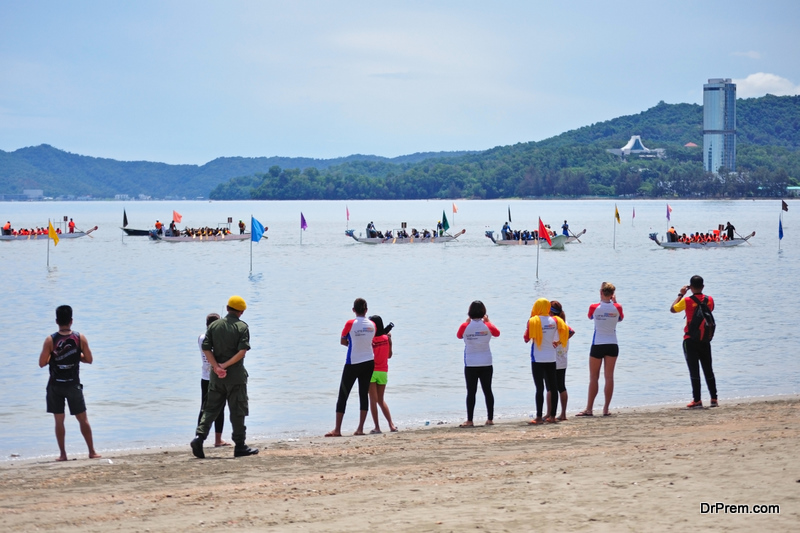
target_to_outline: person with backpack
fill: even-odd
[[[711,398],[710,407],[718,407],[717,390],[712,364],[711,340],[714,334],[716,325],[712,312],[714,308],[713,298],[703,294],[704,282],[702,276],[696,275],[690,279],[690,284],[681,288],[677,298],[670,308],[671,313],[686,312],[686,325],[684,329],[683,348],[686,361],[689,369],[692,388],[693,400],[686,406],[691,409],[702,409],[700,373],[701,366]],[[691,291],[691,296],[686,297],[687,291]]]

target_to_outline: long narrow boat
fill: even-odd
[[[150,239],[155,241],[174,242],[205,242],[228,241],[239,241],[248,240],[252,237],[250,233],[240,234],[231,233],[226,235],[222,234],[218,235],[214,235],[176,236],[157,235],[156,230],[150,230],[149,235]],[[268,238],[265,234],[262,238]]]
[[[33,240],[45,240],[49,237],[47,233],[42,234],[30,235],[0,235],[0,241]],[[99,228],[96,226],[84,232],[60,233],[58,235],[59,240],[66,239],[74,239],[86,236]]]
[[[392,237],[388,238],[378,237],[369,237],[355,236],[355,230],[351,229],[345,231],[345,235],[353,238],[356,242],[368,244],[408,244],[431,243],[444,243],[454,241],[466,232],[465,228],[453,235],[445,233],[443,236],[434,235],[427,237]]]
[[[755,235],[755,230],[752,233],[746,236],[729,240],[717,241],[713,241],[704,243],[694,242],[690,243],[680,242],[666,242],[658,240],[658,233],[650,233],[649,238],[655,242],[659,246],[663,248],[676,249],[686,249],[688,248],[695,249],[721,248],[738,246],[746,242]]]
[[[131,236],[148,236],[150,231],[146,229],[136,229],[124,227],[119,227],[126,235]]]
[[[487,230],[484,235],[497,245],[522,245],[535,246],[539,243],[542,249],[564,249],[565,245],[569,238],[563,234],[550,237],[552,244],[548,244],[546,240],[542,239],[540,244],[536,239],[516,239],[512,240],[499,238],[499,239],[495,238],[493,230]]]

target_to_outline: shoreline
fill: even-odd
[[[693,527],[719,531],[790,530],[800,517],[800,396],[727,402],[715,409],[691,410],[681,407],[629,408],[610,417],[574,418],[558,424],[531,428],[523,421],[497,422],[495,426],[464,429],[449,425],[353,438],[310,437],[292,441],[251,442],[262,450],[258,456],[234,459],[231,448],[206,447],[207,460],[194,459],[188,445],[180,448],[105,454],[102,459],[90,460],[83,455],[66,463],[37,461],[7,463],[0,466],[1,513],[7,531],[94,531],[192,531],[207,527],[317,531],[366,531],[378,528],[403,531],[528,530],[534,522],[555,530],[672,530]],[[780,514],[701,513],[701,504],[718,502],[731,505],[779,505]]]
[[[189,450],[188,443],[191,439],[191,433],[186,439],[186,445],[180,443],[128,448],[108,448],[96,447],[103,458],[141,454],[154,454],[164,452],[176,453],[185,450]],[[247,443],[260,447],[278,443],[300,443],[322,437],[327,430],[322,429],[319,434],[297,434],[253,439]],[[686,402],[667,402],[646,405],[611,408],[613,414],[621,414],[658,411],[662,409],[683,409]],[[800,393],[734,398],[730,399],[720,398],[723,407],[731,402],[737,404],[781,400],[800,400]],[[16,457],[10,456],[0,459],[0,470],[8,466],[35,463],[47,464],[59,454],[53,453],[31,457]],[[457,426],[462,420],[463,416],[452,421],[431,419],[428,426],[421,424],[401,428],[402,432],[428,431],[435,428],[444,428]],[[74,443],[81,451],[76,454],[70,451],[69,462],[86,458],[85,446],[77,429],[71,432]],[[495,417],[495,424],[523,423],[528,417],[515,417],[511,418]],[[584,408],[578,407],[568,410],[569,422],[575,418],[575,414]],[[372,423],[369,415],[365,425],[366,437],[374,436],[367,432]],[[354,437],[349,428],[343,432],[343,438]],[[210,435],[205,442],[208,447],[214,435]],[[53,437],[52,448],[57,450],[54,436],[48,435]],[[476,413],[476,420],[480,419],[480,409]],[[229,441],[229,436],[222,435]],[[596,410],[602,408],[596,406]]]

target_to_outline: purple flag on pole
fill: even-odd
[[[671,220],[671,216],[670,216],[672,209],[669,205],[670,204],[667,204],[666,209],[666,217],[668,221]]]
[[[301,213],[301,220],[300,224],[301,230],[306,230],[307,228],[307,224],[302,212]]]

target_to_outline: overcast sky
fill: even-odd
[[[702,85],[715,76],[735,79],[739,98],[800,93],[800,2],[795,0],[613,1],[325,1],[80,1],[0,0],[0,150],[9,151],[45,143],[78,154],[118,159],[202,164],[220,156],[296,156],[328,158],[359,153],[391,157],[422,151],[484,150],[495,146],[541,140],[575,128],[645,110],[659,103],[702,103]]]

